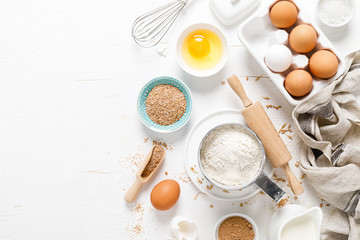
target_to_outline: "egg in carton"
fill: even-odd
[[[238,36],[241,42],[245,45],[248,50],[279,90],[290,103],[295,106],[307,99],[318,92],[340,76],[345,72],[345,60],[317,25],[306,15],[306,11],[300,5],[298,0],[286,0],[294,5],[297,10],[297,17],[295,23],[289,27],[281,29],[276,27],[272,22],[270,18],[270,12],[272,7],[281,0],[265,5],[241,24],[238,30]],[[338,64],[337,72],[332,77],[325,79],[314,76],[310,70],[309,65],[309,61],[312,55],[319,50],[327,50],[335,54]],[[311,51],[304,53],[299,53],[294,51],[289,42],[289,35],[294,28],[303,24],[311,26],[316,32],[317,39],[315,47]],[[313,80],[311,89],[309,93],[301,97],[292,96],[284,87],[286,77],[294,70],[303,70],[310,74]],[[291,51],[292,57],[290,65],[285,71],[279,72],[271,71],[265,61],[265,56],[271,46],[279,44],[285,46]]]

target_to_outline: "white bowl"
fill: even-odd
[[[245,219],[253,226],[254,236],[254,240],[258,240],[259,238],[259,231],[257,226],[254,220],[248,216],[244,214],[238,213],[230,213],[232,214],[228,214],[220,218],[217,222],[215,226],[214,234],[213,236],[213,240],[218,240],[218,231],[220,226],[223,221],[231,217],[240,217]]]
[[[177,43],[177,50],[176,48],[177,55],[177,59],[178,63],[183,70],[191,75],[199,77],[206,77],[214,75],[222,69],[226,63],[228,58],[229,53],[229,49],[227,40],[223,32],[217,27],[213,25],[206,23],[197,23],[189,26],[182,31],[178,38]],[[214,68],[203,70],[196,69],[189,66],[184,60],[181,53],[182,44],[186,36],[190,33],[199,29],[206,29],[211,31],[215,33],[220,39],[223,45],[223,54],[222,58],[218,64]]]
[[[326,21],[325,19],[321,18],[319,6],[322,1],[327,1],[325,0],[317,0],[316,7],[316,14],[321,22],[326,25],[332,27],[341,27],[347,24],[351,20],[354,15],[355,11],[355,1],[353,0],[342,0],[349,3],[351,10],[351,12],[346,19],[342,22],[338,24],[333,24]]]

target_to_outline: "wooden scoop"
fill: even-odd
[[[242,113],[247,123],[252,130],[258,135],[262,142],[267,156],[274,167],[281,167],[285,174],[288,180],[290,186],[292,190],[295,195],[301,195],[304,191],[301,184],[292,172],[289,166],[288,161],[293,158],[283,141],[280,137],[273,124],[259,101],[254,103],[248,98],[240,81],[235,75],[233,75],[227,79],[228,82],[231,87],[240,98],[244,105],[245,109],[242,110]]]
[[[127,191],[125,194],[124,199],[126,202],[130,203],[134,202],[141,188],[145,183],[149,182],[152,177],[160,165],[163,161],[165,157],[165,151],[161,146],[157,145],[154,145],[148,155],[146,157],[142,165],[138,170],[136,174],[136,177],[133,184],[132,185]],[[163,152],[159,162],[151,172],[145,176],[143,176],[143,173],[146,167],[152,158],[155,147],[159,147],[162,149],[162,153]]]

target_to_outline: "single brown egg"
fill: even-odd
[[[303,70],[294,70],[288,74],[285,80],[285,89],[293,96],[297,97],[301,97],[307,94],[311,91],[313,83],[313,80],[311,76],[307,71]]]
[[[321,78],[329,78],[335,75],[337,71],[338,67],[338,60],[336,56],[331,52],[327,50],[319,50],[312,55],[309,61],[309,66],[310,70],[314,76]]]
[[[305,24],[301,24],[297,26],[290,32],[289,39],[289,43],[292,49],[296,52],[301,53],[305,53],[309,52],[314,49],[317,43],[317,36],[316,32],[312,26]]]
[[[273,6],[270,11],[270,18],[272,22],[276,27],[281,28],[287,28],[291,26],[296,22],[298,14],[297,7],[296,9],[295,5],[288,1],[280,1]]]
[[[180,187],[178,183],[174,180],[169,179],[162,181],[156,185],[153,189],[151,193],[150,199],[153,206],[157,209],[163,211],[167,210],[173,207],[176,203],[180,195]]]

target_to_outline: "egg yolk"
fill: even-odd
[[[194,35],[189,39],[189,43],[188,48],[190,53],[193,57],[200,58],[206,57],[209,54],[210,50],[210,44],[207,38],[202,35]]]

